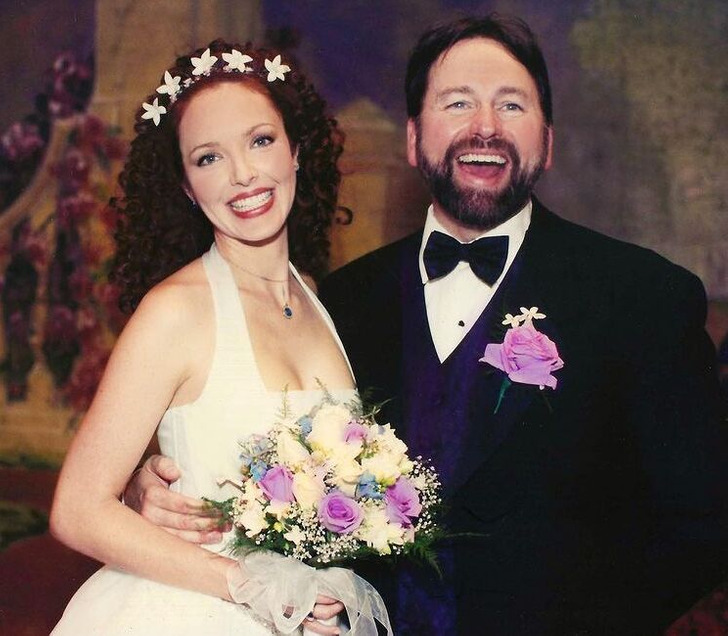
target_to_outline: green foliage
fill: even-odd
[[[21,453],[6,453],[0,454],[0,467],[17,468],[23,468],[39,470],[58,469],[62,462],[62,457],[53,457],[45,455],[36,455],[19,452]]]
[[[13,541],[26,537],[43,533],[47,528],[47,516],[42,512],[28,506],[0,500],[0,550],[4,549]]]

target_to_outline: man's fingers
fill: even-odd
[[[155,508],[178,513],[210,518],[219,518],[220,512],[207,504],[204,501],[174,492],[159,484],[157,484],[144,490],[141,497],[142,513],[145,517],[145,511],[150,511]]]
[[[147,470],[169,484],[180,478],[181,474],[179,469],[175,463],[171,458],[161,455],[153,455],[143,464],[143,469]]]
[[[222,533],[218,531],[202,532],[190,531],[186,531],[169,528],[162,528],[166,531],[190,543],[198,544],[202,545],[219,543],[222,539]]]
[[[326,625],[319,622],[312,618],[305,618],[304,623],[305,629],[311,632],[325,636],[336,636],[340,634],[340,627],[333,625]]]
[[[345,609],[343,603],[333,598],[319,594],[317,597],[316,603],[311,613],[313,618],[321,620],[326,620],[332,618],[337,615]]]

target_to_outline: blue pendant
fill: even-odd
[[[286,319],[291,319],[293,316],[293,311],[290,306],[286,303],[283,308],[283,314]]]

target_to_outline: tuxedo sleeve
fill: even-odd
[[[635,431],[653,507],[653,534],[646,557],[650,580],[668,613],[670,608],[684,610],[725,579],[728,568],[728,430],[715,367],[715,350],[705,330],[706,300],[702,285],[697,278],[671,265],[668,271],[657,272],[649,284],[650,289],[632,298],[633,306],[642,308],[640,314],[626,327],[629,356],[626,367],[632,369],[626,384],[628,413]]]

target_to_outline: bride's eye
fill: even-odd
[[[272,135],[258,135],[253,139],[252,146],[256,148],[266,147],[274,143],[275,139]]]
[[[199,168],[213,163],[219,159],[219,155],[212,153],[207,153],[202,155],[196,160],[196,164]]]

